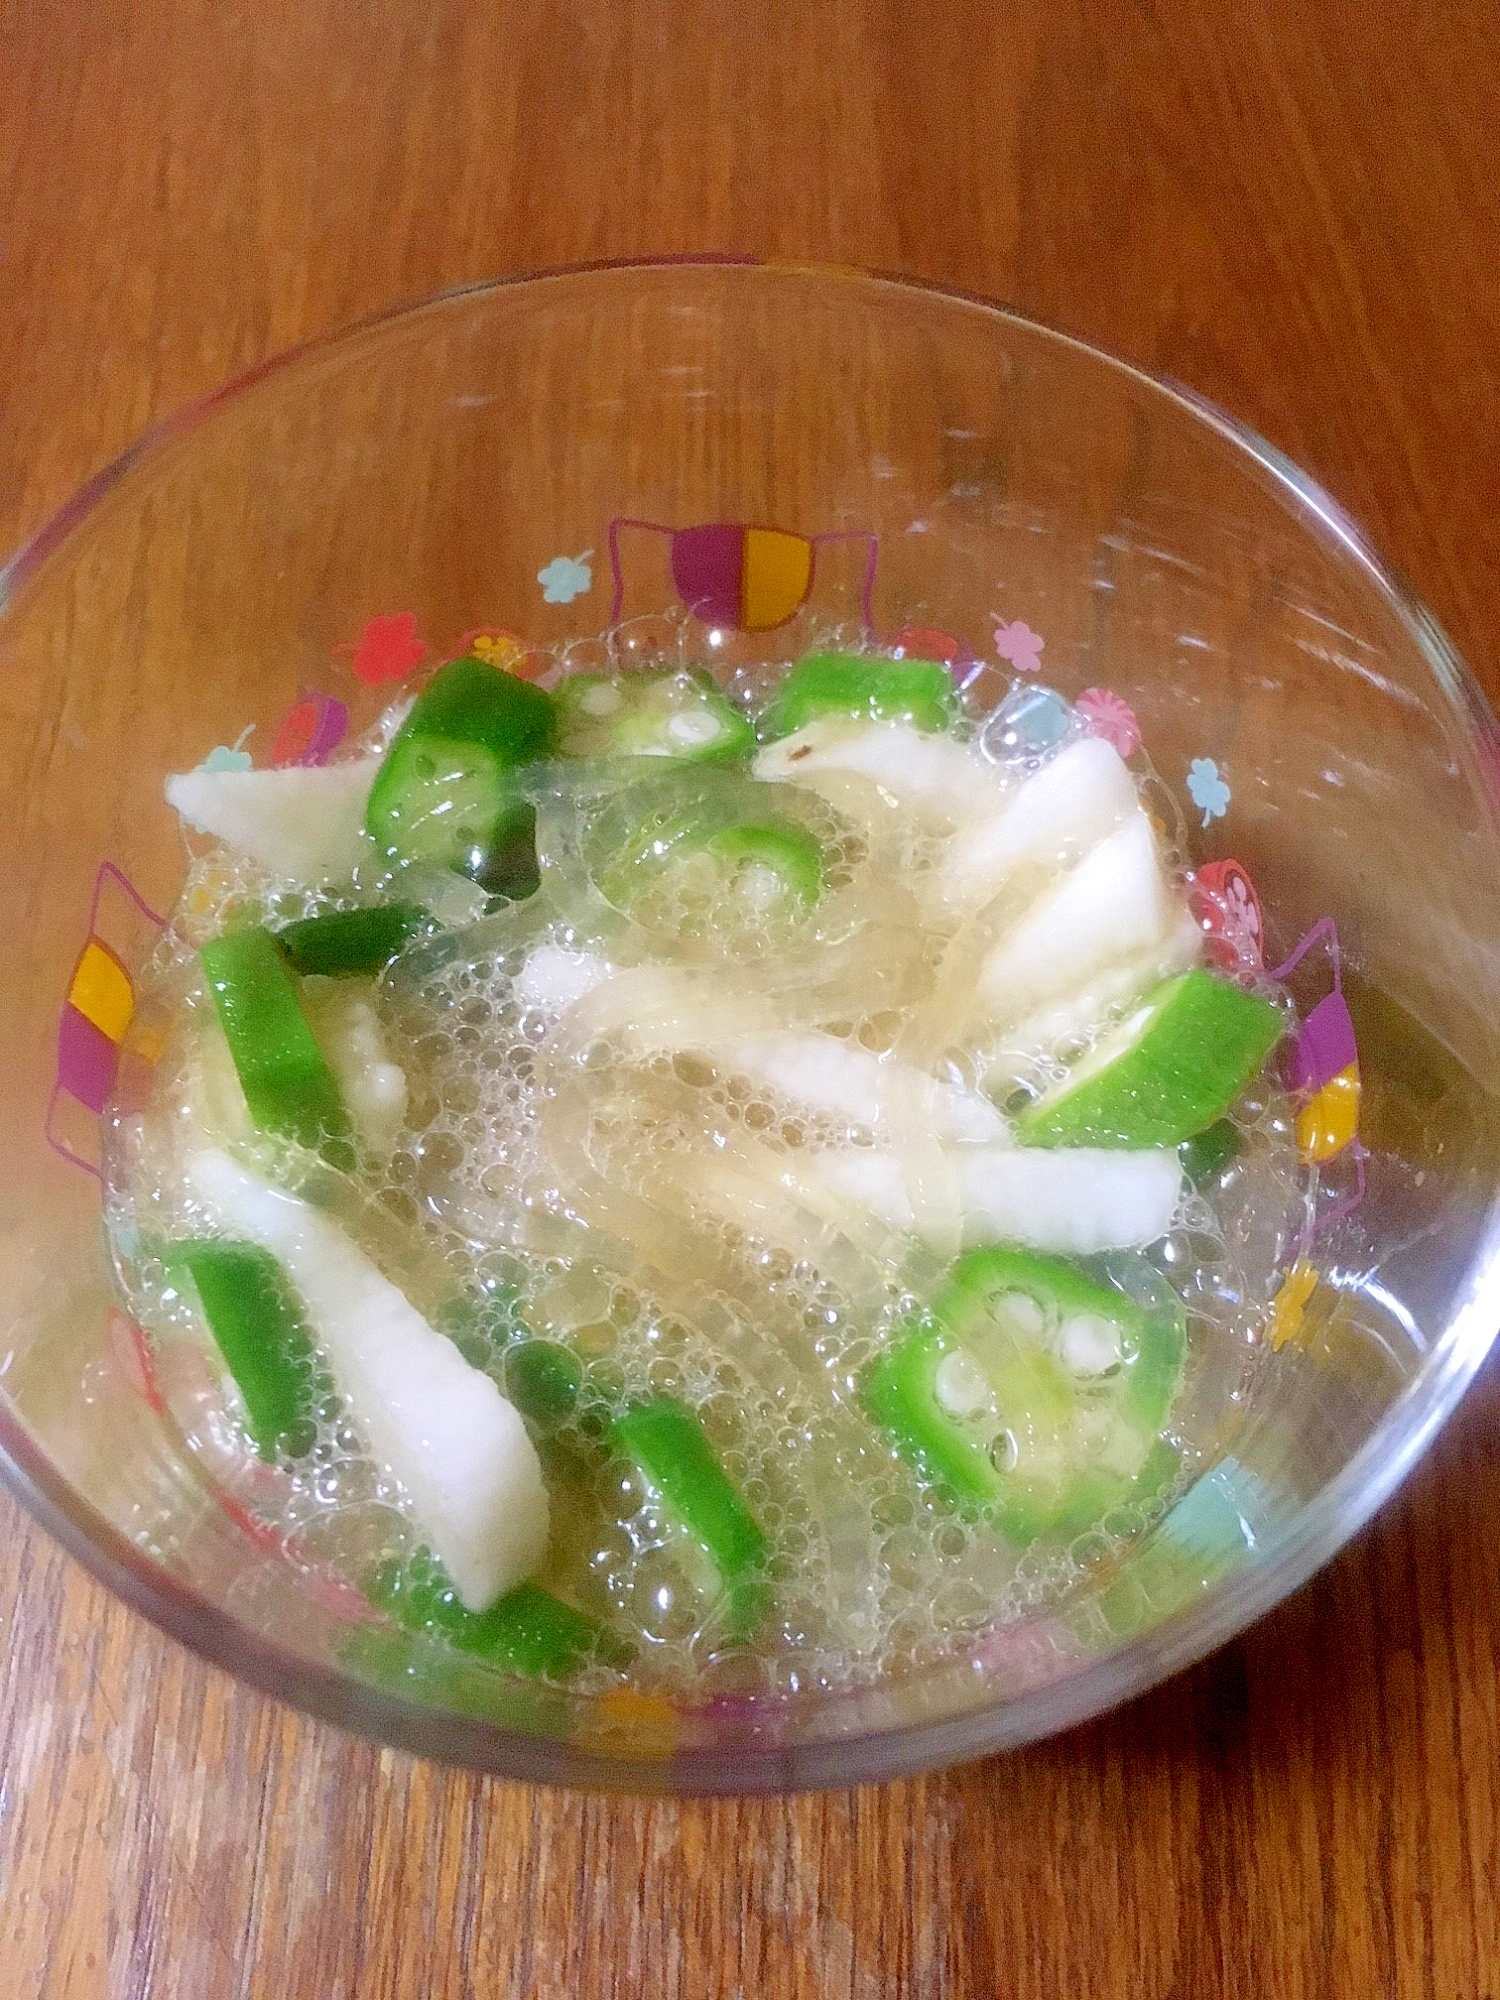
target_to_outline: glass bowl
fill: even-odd
[[[986,302],[876,277],[787,265],[694,261],[559,272],[443,296],[273,361],[147,437],[92,483],[0,573],[0,667],[12,825],[0,907],[15,955],[0,996],[7,1058],[0,1160],[3,1475],[28,1507],[93,1573],[161,1627],[254,1685],[382,1741],[510,1777],[681,1792],[754,1790],[872,1780],[1028,1742],[1117,1704],[1225,1640],[1305,1580],[1407,1474],[1475,1372],[1496,1330],[1496,1108],[1487,1081],[1500,1073],[1500,900],[1495,723],[1441,631],[1326,496],[1264,443],[1183,390]],[[551,647],[678,607],[725,660],[793,656],[801,636],[834,624],[951,658],[982,699],[1030,671],[1069,696],[1104,690],[1137,718],[1156,772],[1190,824],[1216,942],[1282,959],[1311,937],[1292,987],[1324,1027],[1297,1047],[1307,1096],[1326,1085],[1319,1205],[1242,1399],[1225,1405],[1213,1449],[1229,1459],[1177,1512],[1065,1595],[919,1673],[861,1689],[688,1707],[651,1694],[579,1695],[463,1671],[414,1675],[352,1591],[257,1519],[254,1489],[206,1470],[110,1285],[95,1167],[102,1095],[138,1088],[153,1055],[129,978],[181,884],[185,858],[161,778],[247,741],[258,762],[310,757],[375,714],[412,667],[487,635]]]

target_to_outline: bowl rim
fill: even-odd
[[[1421,1369],[1342,1469],[1221,1586],[1115,1654],[1099,1656],[1049,1685],[952,1717],[788,1743],[755,1739],[659,1756],[613,1754],[421,1704],[346,1673],[290,1655],[170,1576],[81,1496],[0,1391],[0,1481],[95,1580],[173,1639],[257,1690],[363,1738],[445,1763],[514,1779],[589,1789],[688,1796],[785,1792],[891,1779],[1023,1746],[1096,1717],[1205,1657],[1297,1590],[1345,1544],[1406,1479],[1471,1382],[1500,1330],[1500,1197],[1493,1193],[1461,1293]],[[0,616],[130,473],[267,380],[388,328],[474,300],[596,275],[748,270],[926,297],[971,308],[1073,351],[1164,398],[1246,456],[1361,570],[1413,641],[1489,774],[1500,774],[1500,727],[1473,673],[1421,599],[1324,487],[1253,429],[1198,392],[1053,324],[972,290],[883,271],[728,253],[600,259],[534,269],[450,287],[287,346],[151,426],[90,478],[0,565]],[[1478,786],[1494,827],[1500,807],[1493,787]]]

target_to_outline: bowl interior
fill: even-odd
[[[8,1061],[0,1142],[4,1442],[12,1483],[90,1566],[166,1627],[265,1687],[393,1742],[514,1774],[697,1790],[854,1781],[1027,1740],[1121,1699],[1245,1624],[1336,1548],[1403,1475],[1477,1367],[1493,1333],[1500,902],[1489,716],[1440,634],[1311,485],[1212,411],[1076,343],[989,306],[888,281],[795,268],[710,264],[565,273],[441,298],[280,362],[147,440],[0,574],[0,684],[14,836],[0,895],[14,957],[0,997]],[[386,704],[403,673],[488,631],[553,648],[685,608],[722,661],[787,658],[830,628],[948,655],[984,699],[1026,667],[1068,696],[1104,688],[1128,704],[1201,862],[1236,863],[1260,894],[1270,964],[1316,933],[1291,982],[1304,1010],[1342,992],[1358,1044],[1359,1133],[1325,1164],[1307,1268],[1241,1398],[1223,1403],[1214,1439],[1248,1474],[1230,1494],[1237,1524],[1185,1591],[1147,1536],[1069,1595],[923,1673],[868,1689],[688,1710],[653,1695],[580,1699],[470,1671],[423,1672],[306,1553],[255,1534],[253,1491],[227,1487],[188,1452],[109,1287],[95,1175],[100,1076],[150,1064],[149,1038],[113,1014],[91,1041],[70,1020],[90,939],[129,972],[182,883],[184,854],[160,782],[246,731],[258,763],[343,705],[356,729]]]

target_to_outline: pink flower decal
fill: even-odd
[[[428,647],[418,634],[416,614],[406,612],[374,617],[368,621],[357,644],[335,649],[351,655],[351,670],[357,679],[370,686],[403,679],[427,657]]]
[[[1140,748],[1141,734],[1137,718],[1129,704],[1111,690],[1096,687],[1085,690],[1078,696],[1075,706],[1088,722],[1094,733],[1110,744],[1122,758],[1128,759]]]
[[[997,619],[994,642],[997,656],[1011,665],[1016,672],[1026,674],[1039,672],[1044,640],[1021,620],[1003,623]]]

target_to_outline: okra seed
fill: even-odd
[[[717,739],[721,732],[721,724],[709,713],[687,711],[673,716],[667,726],[667,733],[675,740],[687,746],[703,746]]]
[[[961,1350],[954,1350],[945,1355],[940,1362],[934,1376],[934,1390],[939,1401],[950,1414],[961,1417],[972,1416],[992,1403],[992,1390],[987,1378],[972,1357]]]
[[[993,1310],[995,1316],[1003,1325],[1031,1342],[1039,1340],[1045,1331],[1046,1317],[1040,1302],[1029,1293],[1014,1291],[1002,1295],[995,1302]]]
[[[1119,1329],[1115,1324],[1101,1315],[1085,1314],[1072,1315],[1061,1327],[1060,1340],[1063,1357],[1070,1369],[1077,1375],[1088,1377],[1100,1376],[1116,1368],[1121,1360]]]

